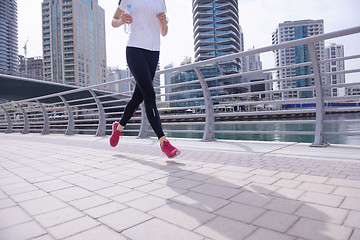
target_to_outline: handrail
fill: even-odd
[[[314,131],[298,131],[300,135],[309,134],[314,136],[314,146],[327,146],[324,136],[335,134],[324,130],[324,125],[337,123],[325,119],[325,113],[329,112],[350,111],[358,111],[360,106],[344,107],[335,105],[339,102],[357,100],[356,96],[352,95],[338,96],[332,94],[333,90],[342,88],[353,89],[360,88],[360,81],[348,83],[340,82],[329,85],[323,85],[322,80],[334,74],[341,75],[358,74],[360,69],[346,69],[333,72],[322,72],[319,66],[332,62],[360,59],[360,54],[324,60],[318,60],[314,44],[321,41],[360,33],[360,25],[351,28],[281,43],[256,49],[235,53],[185,65],[157,71],[156,76],[167,74],[191,73],[194,78],[186,81],[156,87],[156,89],[167,89],[158,95],[163,100],[157,102],[161,116],[164,121],[165,132],[172,133],[203,133],[202,141],[213,141],[218,134],[252,134],[256,132],[251,130],[218,129],[218,126],[247,125],[263,124],[267,126],[274,124],[296,124],[300,121],[286,120],[251,121],[242,118],[276,117],[309,114],[316,116],[316,120],[307,121],[304,123],[314,125]],[[22,133],[35,131],[34,126],[39,126],[36,131],[41,131],[41,123],[43,134],[55,132],[61,132],[68,134],[87,132],[99,136],[103,136],[111,131],[111,121],[120,117],[128,100],[130,92],[117,93],[105,91],[107,87],[121,83],[134,81],[133,77],[127,78],[29,99],[0,104],[0,130],[7,133],[18,132],[22,129]],[[229,61],[237,61],[245,57],[294,47],[301,45],[307,45],[311,56],[311,61],[283,66],[278,66],[246,73],[238,72],[207,77],[203,72],[213,68],[218,71],[217,66],[225,64]],[[271,74],[276,71],[301,68],[309,65],[314,71],[310,74],[290,77],[262,79],[255,81],[244,82],[244,79],[259,74]],[[142,108],[141,112],[137,111],[125,131],[131,134],[138,132],[140,137],[147,137],[151,131]],[[310,98],[284,98],[284,93],[289,94],[300,91],[317,93]],[[294,134],[295,131],[279,131],[275,129],[271,131],[259,130],[258,134]],[[314,84],[302,86],[295,83],[301,83],[302,79],[310,79]],[[293,84],[287,88],[274,88],[274,83],[280,86],[284,83]],[[55,98],[62,100],[55,103],[48,103],[44,100]],[[183,127],[191,127],[191,129],[175,129],[177,124]],[[78,93],[85,93],[86,97],[78,98]],[[354,124],[358,121],[346,121],[345,124]],[[104,90],[101,94],[97,94],[96,89]],[[263,85],[262,89],[255,88]],[[345,135],[352,135],[347,131]],[[45,120],[38,121],[41,118]]]

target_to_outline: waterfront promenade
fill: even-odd
[[[311,148],[308,144],[273,142],[221,141],[207,142],[191,139],[171,139],[173,144],[182,150],[182,154],[171,162],[161,153],[156,138],[138,139],[134,137],[123,137],[118,147],[112,149],[108,144],[109,137],[21,134],[6,134],[0,133],[0,240],[33,239],[109,240],[116,239],[163,240],[221,239],[272,240],[333,239],[360,240],[360,146],[332,145],[327,148]]]

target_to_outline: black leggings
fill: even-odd
[[[159,139],[164,136],[160,119],[158,111],[156,105],[156,100],[154,88],[152,83],[154,78],[159,58],[159,51],[151,51],[139,48],[131,47],[127,47],[126,54],[128,66],[134,77],[136,81],[136,86],[131,99],[128,103],[126,107],[123,115],[120,122],[121,126],[125,126],[128,122],[141,103],[144,101],[145,106],[146,114],[151,126]]]

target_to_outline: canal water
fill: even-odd
[[[285,124],[275,123],[273,124],[250,124],[216,125],[216,130],[225,130],[248,131],[315,131],[315,124]],[[310,143],[314,141],[314,135],[306,135],[262,134],[243,134],[239,133],[235,134],[224,134],[218,133],[214,135],[218,139],[246,140],[263,141],[299,142]],[[331,144],[343,144],[360,145],[360,136],[348,136],[340,135],[334,136],[325,136],[325,141]],[[346,132],[353,131],[360,132],[360,124],[350,124],[339,123],[335,124],[325,124],[325,131],[332,132]],[[360,113],[342,113],[340,114],[326,114],[325,119],[328,120],[347,120],[360,119]],[[203,130],[203,126],[164,126],[165,132],[168,130]],[[167,137],[194,138],[202,138],[202,134],[192,133],[167,133]],[[316,118],[314,117],[306,117],[302,118],[290,118],[293,120],[311,120]],[[282,118],[277,120],[290,120]]]

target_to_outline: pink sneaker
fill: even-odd
[[[168,141],[164,141],[163,146],[161,146],[161,150],[166,154],[168,158],[173,158],[177,156],[181,153],[176,147],[172,146],[170,142]]]
[[[119,124],[119,122],[114,122],[113,125],[113,130],[112,134],[110,138],[110,144],[112,147],[116,147],[119,141],[119,137],[123,135],[123,133],[118,131],[117,128]]]

